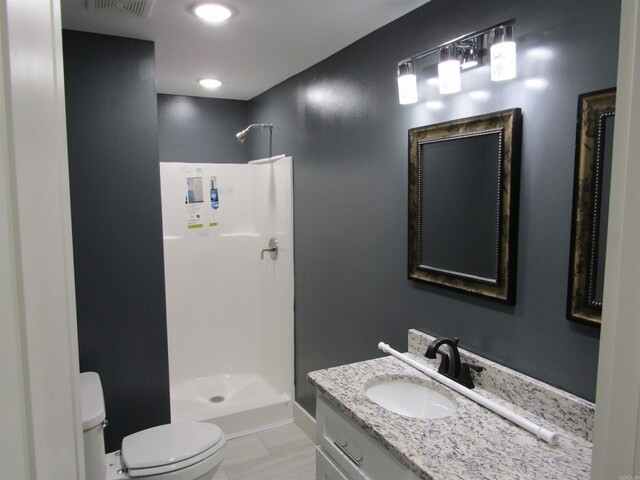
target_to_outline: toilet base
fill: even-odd
[[[119,450],[115,452],[112,452],[105,455],[106,471],[106,480],[130,480],[130,477],[124,473],[117,473],[122,468],[119,454]]]
[[[225,449],[221,449],[209,457],[199,465],[194,465],[192,469],[192,474],[197,475],[193,480],[211,480],[217,471],[219,466],[222,461]],[[134,477],[131,477],[125,473],[118,473],[123,468],[120,460],[119,451],[109,453],[105,455],[106,471],[106,480],[132,480]],[[180,480],[184,478],[184,469],[160,475],[145,477],[136,477],[134,478],[142,480],[146,478],[152,480]],[[209,471],[210,465],[215,463],[216,467]]]

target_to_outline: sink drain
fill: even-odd
[[[218,396],[214,396],[209,399],[210,403],[220,403],[224,401],[225,399],[225,397],[221,395],[216,395]]]

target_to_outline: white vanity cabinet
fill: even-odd
[[[327,402],[322,396],[318,393],[316,408],[316,480],[420,480],[418,476],[401,463],[378,442],[353,421]]]

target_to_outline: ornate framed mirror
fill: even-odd
[[[511,304],[515,302],[515,289],[520,152],[522,125],[520,108],[416,128],[409,130],[409,258],[408,275],[410,279],[458,290]]]
[[[567,306],[567,318],[599,325],[601,322],[608,212],[609,208],[609,192],[613,145],[613,135],[615,116],[615,89],[609,89],[579,95],[574,184],[570,264]]]

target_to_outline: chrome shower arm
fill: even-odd
[[[271,123],[261,123],[257,124],[252,124],[247,127],[243,130],[235,135],[238,141],[242,142],[243,143],[246,137],[251,130],[255,128],[268,128],[271,132],[273,128],[273,124]]]
[[[269,128],[269,159],[272,155],[272,137],[273,123],[259,123],[257,124],[252,124],[240,132],[235,135],[236,139],[241,143],[244,143],[246,137],[251,130],[255,128],[259,128],[264,129]]]

